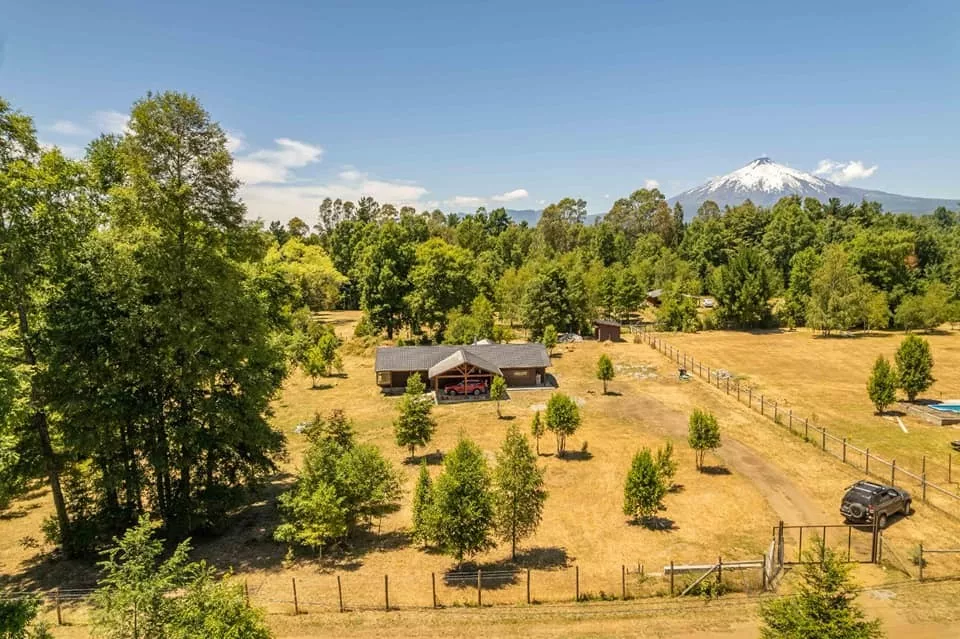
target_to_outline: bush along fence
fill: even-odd
[[[848,439],[831,433],[826,426],[816,424],[807,417],[796,416],[792,409],[785,409],[753,388],[745,385],[727,370],[711,366],[671,345],[654,332],[643,329],[637,334],[642,343],[646,343],[673,362],[689,376],[696,376],[727,395],[733,397],[796,436],[847,464],[894,486],[903,486],[914,490],[913,497],[954,517],[960,517],[960,496],[951,489],[953,483],[952,454],[948,454],[946,468],[938,467],[946,481],[946,485],[939,485],[928,478],[927,457],[922,458],[920,471],[909,470],[894,459],[887,460],[870,451],[869,447],[858,446]]]

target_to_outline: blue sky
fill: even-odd
[[[316,203],[325,195],[355,198],[364,192],[385,201],[469,211],[479,205],[536,208],[567,195],[586,198],[592,213],[606,211],[613,199],[654,181],[669,196],[739,167],[761,154],[808,172],[827,159],[841,166],[829,174],[856,186],[931,197],[960,197],[960,2],[771,2],[335,2],[247,1],[65,2],[0,0],[0,94],[35,118],[41,140],[76,153],[96,131],[123,128],[123,112],[148,90],[174,89],[193,93],[231,135],[250,213],[267,219],[314,218]]]

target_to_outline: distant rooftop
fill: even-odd
[[[469,360],[471,356],[490,363],[501,369],[524,368],[544,368],[550,366],[550,360],[545,347],[539,343],[518,344],[434,345],[426,346],[378,347],[376,353],[375,368],[376,372],[397,371],[427,371],[437,364],[460,351],[464,352]]]

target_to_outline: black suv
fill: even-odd
[[[911,511],[911,496],[905,491],[895,487],[887,486],[868,481],[859,481],[848,489],[842,500],[840,511],[847,523],[855,523],[860,524],[873,523],[875,517],[879,528],[885,528],[889,516],[900,513],[907,517]]]

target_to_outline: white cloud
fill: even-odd
[[[404,182],[373,179],[364,176],[356,180],[346,180],[341,178],[335,182],[300,185],[251,184],[242,186],[240,193],[247,207],[249,217],[263,219],[269,222],[273,220],[286,221],[297,215],[309,223],[316,218],[319,204],[327,197],[353,201],[365,196],[370,196],[382,203],[391,203],[399,207],[407,205],[421,207],[425,204],[420,201],[429,191],[421,186]]]
[[[529,197],[529,194],[527,190],[521,188],[509,191],[502,194],[493,196],[492,200],[496,202],[508,202]]]
[[[105,111],[97,111],[92,115],[92,120],[97,127],[101,132],[113,134],[124,134],[128,129],[129,118],[128,114],[110,110]]]
[[[479,206],[484,204],[486,200],[484,198],[475,196],[466,196],[458,195],[447,201],[448,204],[454,206]]]
[[[546,204],[546,200],[545,200],[542,199],[537,201],[538,205],[544,205]]]
[[[44,150],[51,150],[54,148],[59,148],[62,154],[67,157],[73,159],[81,159],[84,155],[84,148],[76,145],[65,145],[50,143],[41,140],[37,140],[40,146]]]
[[[58,120],[50,127],[50,131],[63,135],[74,136],[88,136],[92,134],[87,128],[68,120]]]
[[[343,180],[350,182],[361,180],[366,178],[366,174],[351,167],[345,169],[339,173],[339,177]]]
[[[246,142],[244,134],[241,132],[229,131],[225,131],[226,141],[226,148],[231,154],[235,154],[246,147]]]
[[[828,159],[820,161],[817,167],[814,171],[815,175],[826,177],[829,180],[841,184],[845,184],[857,180],[868,178],[874,174],[878,168],[877,164],[867,168],[861,161],[857,160],[846,162],[838,162]]]
[[[608,199],[610,198],[610,195],[608,194],[604,194],[603,198]]]
[[[653,179],[647,179],[644,183],[644,188],[650,190],[659,188],[660,184],[657,180]]]
[[[286,183],[294,178],[291,169],[300,168],[320,161],[323,151],[321,147],[286,138],[275,139],[276,149],[261,149],[236,159],[234,163],[234,173],[238,179],[249,185],[267,183]]]

